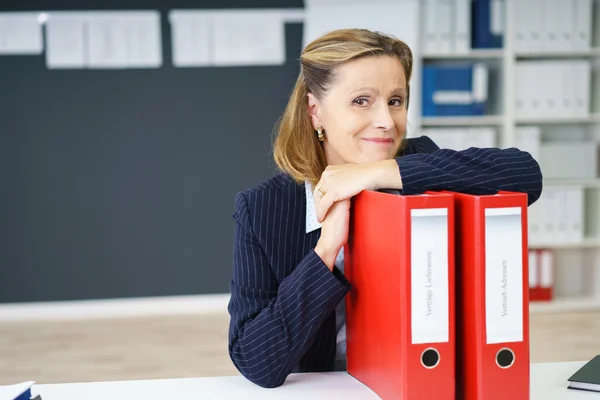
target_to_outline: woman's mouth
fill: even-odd
[[[377,144],[388,144],[386,145],[393,144],[393,142],[394,142],[392,138],[364,138],[361,140],[364,140],[370,143]]]

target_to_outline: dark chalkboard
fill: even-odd
[[[180,8],[303,8],[302,0],[132,1],[34,1],[2,0],[0,11],[153,9],[162,12],[163,67],[145,70],[47,70],[44,56],[0,56],[0,302],[19,302],[143,296],[227,293],[231,270],[233,230],[232,212],[235,193],[273,175],[274,167],[270,153],[273,127],[284,108],[299,69],[297,61],[302,41],[302,24],[286,24],[287,65],[279,67],[173,68],[171,60],[169,10]]]

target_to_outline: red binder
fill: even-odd
[[[547,302],[553,300],[553,254],[552,250],[533,250],[529,249],[529,301],[532,302],[543,301]]]
[[[457,260],[456,258],[457,330],[457,398],[467,400],[516,400],[529,399],[530,390],[529,325],[527,219],[527,194],[501,192],[496,195],[476,196],[455,193]]]
[[[455,400],[454,262],[454,246],[453,229],[454,219],[453,196],[448,194],[432,193],[405,196],[398,194],[369,191],[363,191],[353,199],[348,243],[345,248],[344,272],[353,287],[346,299],[347,359],[347,372],[367,386],[383,399],[404,400],[420,399]]]

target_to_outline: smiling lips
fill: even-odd
[[[365,141],[377,144],[391,144],[393,143],[393,139],[391,138],[363,138]]]

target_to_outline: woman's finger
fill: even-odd
[[[317,220],[321,223],[322,223],[326,216],[328,211],[333,204],[335,200],[334,200],[332,195],[331,194],[327,194],[321,198],[318,202],[316,206]]]

